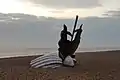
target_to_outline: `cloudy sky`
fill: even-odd
[[[120,47],[120,36],[119,38],[120,32],[120,4],[119,6],[120,0],[0,0],[0,47],[3,48],[8,48],[13,47],[11,48],[20,47],[24,48],[33,47],[38,47],[36,48],[43,47],[56,47],[58,41],[60,37],[59,36],[61,29],[62,31],[62,26],[64,23],[68,26],[68,30],[72,31],[75,15],[78,14],[79,16],[79,26],[82,22],[84,24],[82,37],[81,42],[81,47]]]
[[[55,17],[64,18],[64,17],[68,18],[75,17],[73,16],[77,14],[81,17],[94,16],[104,16],[102,15],[105,11],[106,12],[110,10],[118,10],[120,7],[119,2],[120,4],[120,0],[0,0],[0,12],[5,13],[22,13],[35,15],[40,16]]]

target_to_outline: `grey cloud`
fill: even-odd
[[[53,10],[55,11],[50,11],[48,12],[57,13],[64,13],[66,11],[58,10]]]
[[[11,20],[9,23],[5,21],[6,22],[0,22],[0,47],[6,46],[13,47],[55,47],[55,48],[57,47],[57,43],[60,38],[60,31],[61,31],[63,27],[61,26],[65,23],[68,27],[68,30],[72,31],[74,20],[72,19],[60,19],[41,17],[37,18],[36,16],[29,15],[29,18],[28,15],[23,14],[24,18],[24,19],[15,20]],[[115,46],[113,47],[119,46],[120,48],[120,42],[119,44],[120,38],[119,36],[120,32],[120,19],[112,18],[107,17],[107,18],[89,17],[85,18],[83,18],[79,20],[79,26],[82,22],[84,24],[83,28],[83,32],[81,42],[81,47],[86,47],[109,46]],[[11,14],[6,14],[6,16],[10,15]],[[20,14],[16,14],[14,15],[18,15]]]
[[[54,8],[91,8],[99,6],[101,6],[101,3],[100,5],[99,0],[27,0],[30,1],[38,5],[39,4],[49,7]]]
[[[102,15],[105,15],[103,16],[114,17],[120,17],[120,9],[116,10],[113,10],[109,11]]]

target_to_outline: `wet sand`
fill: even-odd
[[[0,59],[0,80],[120,80],[120,51],[102,51],[100,52],[89,52],[77,54],[76,53],[76,57],[77,61],[78,61],[76,66],[72,68],[70,67],[62,67],[55,69],[34,69],[30,68],[30,64],[29,66],[30,61],[39,56],[32,56],[22,57],[4,58]]]

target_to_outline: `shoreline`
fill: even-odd
[[[20,55],[12,56],[8,56],[0,57],[0,59],[12,58],[16,58],[27,57],[40,56],[45,55],[43,54],[39,53],[41,54],[37,54],[27,55]],[[75,52],[76,54],[87,53],[93,53],[106,52],[111,52],[120,51],[120,50],[101,50],[103,51],[98,50],[96,51],[81,51]],[[54,53],[56,52],[52,52],[50,53]],[[49,54],[48,52],[47,54]]]

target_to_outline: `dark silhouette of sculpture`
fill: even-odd
[[[60,49],[58,49],[60,53],[59,54],[65,51],[64,48],[65,50],[66,44],[71,44],[71,41],[67,40],[67,35],[70,35],[72,38],[72,34],[71,33],[67,31],[67,27],[64,23],[63,28],[63,30],[61,32],[61,38],[59,42],[58,41],[59,48]],[[61,57],[63,59],[62,55],[60,55],[60,59]],[[65,59],[65,56],[64,57]]]
[[[67,34],[71,36],[72,38],[72,34],[71,33],[67,31],[67,27],[64,23],[63,28],[63,30],[61,32],[61,38],[58,44],[61,45],[62,43],[66,43],[71,41],[67,40]]]
[[[80,28],[75,30],[77,22],[78,16],[76,16],[75,25],[73,30],[73,34],[71,34],[71,33],[67,31],[67,27],[68,26],[64,25],[64,29],[66,29],[65,33],[64,30],[60,32],[62,33],[60,34],[64,34],[65,35],[61,35],[61,38],[59,42],[58,41],[59,49],[58,47],[59,55],[59,56],[62,60],[63,62],[65,58],[69,55],[73,58],[75,58],[75,55],[73,55],[78,47],[80,42],[80,41],[82,30],[83,23],[80,27]],[[71,35],[71,41],[67,40],[67,34]],[[73,39],[74,33],[76,33],[74,40]]]

